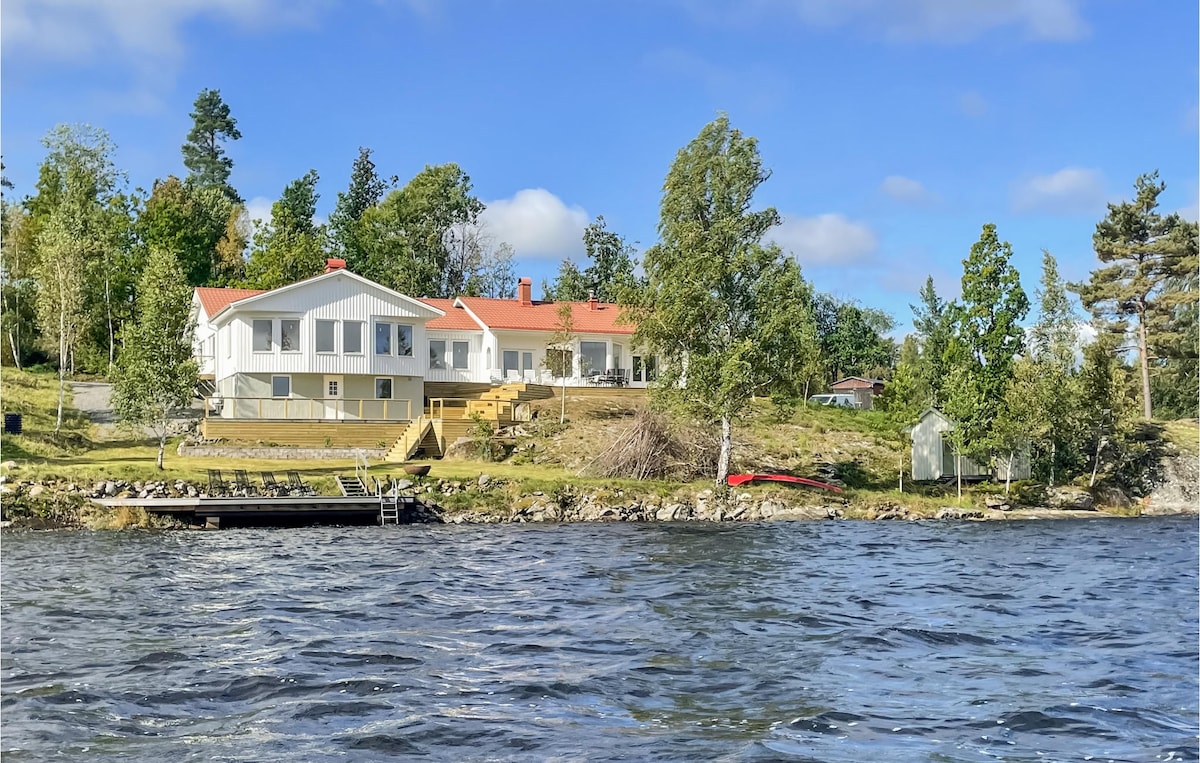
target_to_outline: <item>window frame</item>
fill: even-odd
[[[302,321],[298,318],[281,318],[279,321],[279,333],[280,339],[279,343],[280,353],[293,354],[298,354],[302,352]],[[285,324],[295,324],[295,349],[284,349],[284,338],[285,334],[284,327]]]
[[[375,400],[394,400],[394,381],[392,377],[375,377]],[[386,382],[388,395],[385,397],[380,395],[380,382]]]
[[[373,343],[374,355],[377,357],[390,357],[394,356],[392,350],[394,345],[393,338],[394,334],[393,329],[393,323],[386,321],[379,320],[374,322]],[[386,326],[386,337],[387,347],[385,352],[380,352],[379,347],[381,336],[380,329]]]
[[[253,353],[265,354],[274,353],[276,345],[275,340],[274,319],[255,318],[251,320],[252,340],[251,344]],[[263,323],[268,324],[269,330],[268,336],[267,349],[258,349],[258,341],[259,337],[257,325]]]
[[[316,319],[314,325],[314,352],[317,354],[337,354],[337,320]],[[331,348],[326,350],[321,349],[321,328],[324,323],[331,327],[329,336]]]
[[[469,370],[470,362],[470,341],[453,340],[451,350],[451,368],[455,370]],[[463,358],[463,366],[458,366],[457,361],[458,357],[456,349],[460,345],[464,347]]]
[[[415,349],[415,330],[413,324],[398,323],[394,323],[395,329],[393,335],[396,352],[394,354],[395,357],[408,358],[413,358]],[[402,353],[401,351],[402,333],[407,329],[406,351]]]
[[[429,351],[429,370],[447,370],[446,360],[447,356],[447,340],[443,339],[428,339]],[[435,353],[434,348],[435,343],[440,343],[442,347],[440,353]]]
[[[291,374],[272,374],[270,378],[271,390],[271,399],[290,399],[292,396]],[[286,380],[287,388],[287,393],[282,395],[276,394],[276,380]]]
[[[364,321],[350,320],[342,320],[342,354],[347,355],[364,355],[362,337]],[[350,335],[348,332],[352,327],[357,327],[357,350],[352,350],[346,349],[346,338]]]

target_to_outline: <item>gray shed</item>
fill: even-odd
[[[989,469],[964,456],[960,462],[944,433],[954,428],[954,422],[935,408],[928,408],[920,416],[917,423],[908,429],[912,439],[912,480],[927,481],[957,476],[957,466],[961,463],[963,479],[992,478],[998,480],[1005,480],[1008,463],[1008,458],[999,458],[995,469]],[[1013,464],[1011,480],[1029,479],[1031,473],[1029,454],[1027,449],[1018,454]]]

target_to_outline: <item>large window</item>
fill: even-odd
[[[446,344],[445,340],[429,340],[429,369],[446,369]]]
[[[399,324],[395,327],[397,328],[396,355],[403,357],[413,357],[413,328],[411,325]]]
[[[255,319],[253,322],[253,352],[272,352],[272,321],[269,319]]]
[[[392,385],[393,380],[390,378],[375,378],[375,395],[376,399],[392,399],[393,390]]]
[[[511,371],[515,374],[519,371],[519,355],[518,351],[506,350],[502,352],[502,374],[504,378],[508,378]]]
[[[638,382],[643,381],[643,358],[635,354],[632,359],[632,375],[633,381]]]
[[[358,321],[343,321],[343,353],[350,354],[357,354],[362,352],[362,322]]]
[[[522,352],[521,359],[521,365],[522,375],[533,370],[533,352]]]
[[[290,376],[271,376],[271,383],[272,397],[281,398],[290,397]]]
[[[606,369],[606,342],[597,342],[581,341],[580,348],[581,376],[603,373]]]
[[[336,351],[335,344],[335,336],[336,326],[335,321],[323,320],[317,320],[315,326],[315,351],[318,353],[332,353]]]
[[[453,368],[463,370],[468,369],[469,347],[469,343],[464,341],[454,341],[452,348],[452,356]]]
[[[293,319],[284,319],[280,321],[281,335],[280,346],[282,352],[300,352],[300,321]]]
[[[392,346],[392,324],[384,322],[377,322],[375,325],[375,355],[390,355]]]

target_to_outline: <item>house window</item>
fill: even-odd
[[[362,352],[362,321],[343,321],[343,353],[350,354],[357,354]]]
[[[580,372],[582,376],[601,373],[606,370],[606,352],[607,348],[605,342],[594,342],[582,341],[580,345],[580,359],[581,367]]]
[[[292,319],[285,319],[280,321],[281,335],[281,339],[280,344],[282,352],[300,352],[300,321]]]
[[[656,356],[647,356],[645,359],[645,379],[647,382],[651,382],[655,381],[657,377],[656,362]]]
[[[272,321],[269,319],[255,319],[253,322],[253,342],[252,347],[254,352],[272,352]]]
[[[469,347],[469,342],[454,341],[452,347],[452,363],[454,369],[468,369]]]
[[[635,354],[632,359],[632,375],[633,381],[639,382],[643,381],[643,358]]]
[[[318,353],[332,353],[336,351],[335,346],[335,321],[321,320],[317,320],[315,334],[315,351]]]
[[[445,340],[429,340],[429,369],[445,369],[446,344]]]
[[[550,371],[553,376],[561,378],[572,376],[573,356],[573,351],[568,349],[562,349],[548,348],[546,352],[546,366]]]
[[[533,367],[533,352],[522,352],[521,359],[521,367],[522,373],[532,371]]]
[[[335,398],[339,397],[339,392],[340,386],[338,380],[329,380],[327,383],[327,389],[326,398]]]
[[[411,325],[399,324],[396,326],[397,332],[397,339],[396,344],[397,350],[396,355],[403,357],[413,357],[413,328]]]
[[[392,324],[378,321],[375,325],[375,355],[391,355]]]
[[[519,352],[506,350],[502,352],[502,375],[507,378],[510,371],[515,373],[519,371]]]
[[[272,397],[279,398],[283,398],[290,397],[290,376],[271,376],[271,383]]]
[[[375,378],[375,395],[376,399],[392,399],[392,378]]]

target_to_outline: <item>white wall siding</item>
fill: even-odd
[[[425,379],[429,381],[446,382],[488,382],[488,376],[483,353],[483,331],[450,331],[429,329],[426,333],[426,340],[423,345],[424,349],[424,360],[427,367]],[[435,340],[446,341],[446,369],[428,368],[429,360],[428,342]],[[455,342],[467,341],[469,346],[467,369],[456,369],[452,368],[453,358],[453,344]]]

